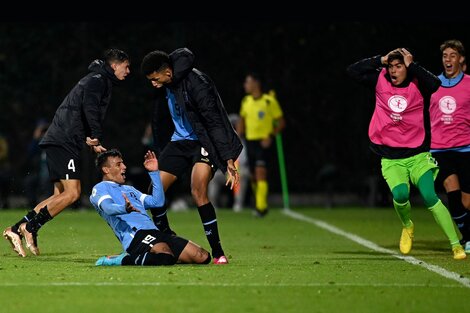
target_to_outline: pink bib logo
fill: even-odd
[[[407,101],[405,97],[397,95],[393,95],[395,96],[390,97],[388,101],[388,105],[392,111],[396,113],[400,113],[404,111],[407,107]]]
[[[455,98],[454,98],[450,96],[443,96],[439,101],[439,107],[441,111],[445,114],[451,114],[456,111],[456,106],[457,106]]]

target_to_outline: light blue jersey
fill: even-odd
[[[461,81],[464,76],[464,72],[460,72],[456,77],[452,78],[447,78],[443,73],[438,76],[438,77],[441,81],[441,85],[444,87],[452,87],[456,85]]]
[[[171,138],[171,141],[188,140],[198,140],[197,136],[194,132],[192,127],[184,111],[181,107],[177,104],[175,96],[170,89],[166,88],[167,98],[168,103],[170,112],[175,128],[175,130]]]
[[[146,209],[163,206],[165,201],[164,192],[160,178],[159,171],[149,172],[153,187],[152,195],[143,194],[132,186],[128,185],[121,185],[117,183],[109,181],[103,181],[95,185],[90,196],[90,201],[101,216],[113,230],[116,236],[121,243],[124,250],[127,250],[136,232],[142,229],[157,229],[151,218],[147,213]],[[135,212],[127,213],[125,206],[125,200],[122,194],[125,194],[133,206],[141,212]]]

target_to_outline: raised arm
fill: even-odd
[[[418,64],[413,62],[409,65],[408,69],[410,73],[415,76],[418,80],[418,86],[420,90],[423,94],[430,95],[438,90],[441,84],[441,82],[439,78]]]
[[[158,168],[158,161],[154,152],[149,150],[145,155],[144,159],[144,166],[149,173],[152,183],[152,196],[148,195],[144,200],[144,208],[148,209],[149,208],[161,207],[165,204],[165,199],[163,187],[161,182],[160,175]]]
[[[372,57],[363,59],[355,63],[350,65],[347,69],[347,73],[354,79],[359,82],[369,87],[375,87],[380,71],[381,67],[385,66],[384,63],[386,63],[386,55],[385,57],[379,55]]]

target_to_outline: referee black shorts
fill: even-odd
[[[150,229],[146,230],[141,230],[137,231],[127,250],[128,254],[143,254],[150,251],[155,244],[162,242],[167,243],[172,252],[174,256],[178,259],[181,253],[187,245],[189,241],[183,238],[177,236],[164,233],[156,229]]]
[[[80,157],[70,152],[64,148],[60,146],[51,146],[53,145],[41,147],[46,151],[46,160],[49,172],[50,180],[53,182],[57,182],[61,180],[66,180],[75,179],[80,180],[80,171],[81,161]]]
[[[159,169],[174,175],[180,178],[185,172],[187,170],[191,169],[195,163],[204,163],[210,165],[213,175],[218,168],[210,160],[208,152],[203,148],[198,140],[181,140],[179,141],[172,141],[167,144],[159,156],[158,160],[159,164]]]
[[[246,143],[247,154],[250,171],[253,172],[256,167],[268,167],[270,159],[271,147],[265,148],[261,146],[261,140],[247,140]]]

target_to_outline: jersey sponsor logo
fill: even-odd
[[[201,155],[204,156],[208,156],[209,154],[202,146],[201,148]]]
[[[445,114],[451,114],[454,112],[455,112],[457,105],[455,98],[454,98],[451,96],[443,96],[439,101],[439,107],[441,111]]]
[[[394,95],[388,99],[388,105],[392,111],[396,113],[400,113],[404,111],[407,107],[408,104],[406,98],[402,96],[398,95]]]

